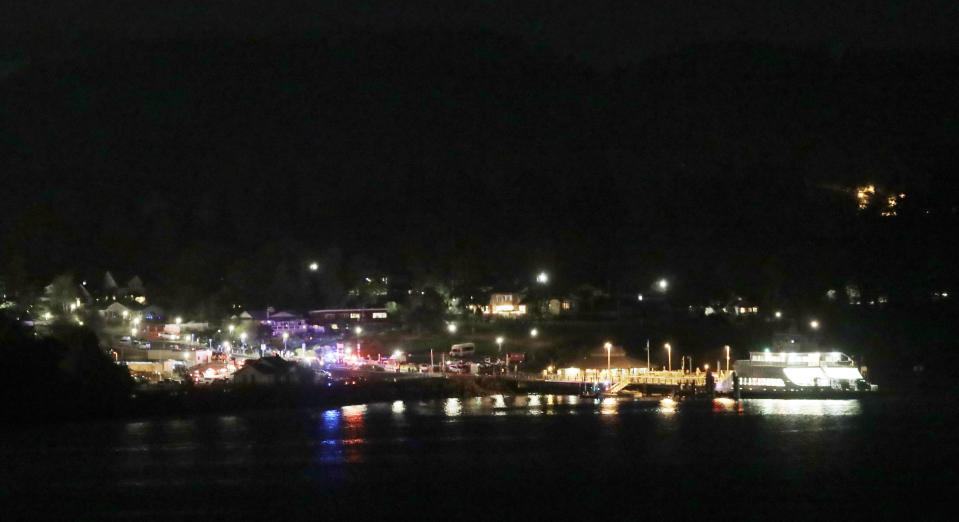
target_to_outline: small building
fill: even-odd
[[[629,376],[645,375],[648,369],[645,361],[641,361],[628,356],[623,347],[619,346],[612,346],[609,352],[603,347],[587,352],[580,358],[567,361],[557,369],[557,373],[567,380],[584,380],[588,381],[605,380],[617,381]]]
[[[276,356],[257,359],[247,359],[243,367],[236,371],[233,376],[233,382],[237,384],[252,385],[268,385],[289,384],[305,382],[309,382],[303,375],[304,370],[294,362],[288,361]]]
[[[114,301],[99,311],[101,316],[108,320],[115,320],[131,318],[139,311],[130,306],[118,301]]]
[[[483,307],[483,314],[504,317],[516,317],[525,315],[527,312],[527,305],[523,303],[521,294],[513,292],[506,293],[491,293],[489,305]]]
[[[372,324],[383,323],[388,320],[387,308],[352,308],[348,309],[334,309],[312,310],[308,312],[308,323],[321,329],[319,331],[344,329],[349,326],[356,325],[362,325],[364,326]]]
[[[304,316],[288,311],[282,311],[276,312],[271,307],[264,311],[252,310],[247,310],[232,318],[242,321],[253,321],[270,328],[270,335],[274,337],[279,336],[285,333],[291,336],[300,335],[309,332],[325,332],[324,328],[307,321]]]
[[[550,298],[545,303],[545,312],[555,316],[570,312],[573,308],[573,304],[571,300],[566,298]]]

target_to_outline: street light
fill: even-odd
[[[245,343],[247,336],[248,335],[244,332],[243,331],[240,335],[241,344],[244,350],[244,354],[245,352]]]
[[[668,281],[664,278],[659,280],[657,284],[660,291],[666,291],[668,287]]]
[[[131,328],[131,336],[135,336],[137,332],[137,328]]]
[[[234,325],[230,324],[232,325],[228,325],[228,331],[230,332],[231,336],[234,330]]]
[[[731,349],[729,345],[725,345],[726,357],[726,371],[728,374],[729,370],[730,354],[730,349]]]
[[[451,334],[456,333],[457,329],[457,327],[454,323],[450,323],[449,325],[448,323],[447,329]]]
[[[359,341],[359,337],[363,330],[361,326],[356,326],[354,330],[355,331],[356,339],[356,356],[360,358],[360,353],[361,347]]]
[[[502,352],[502,345],[504,341],[503,337],[500,336],[495,339],[495,341],[498,346],[498,352]]]
[[[175,320],[175,324],[179,325],[180,324],[182,323],[182,318],[180,317],[176,317]]]
[[[666,342],[665,347],[667,349],[668,359],[668,370],[671,371],[671,346],[668,342],[667,344]]]
[[[819,324],[818,320],[813,320],[809,322],[811,329],[818,329],[820,325]]]
[[[607,352],[607,379],[609,379],[611,374],[611,352],[612,344],[609,342],[607,342],[603,345]]]
[[[541,284],[545,284],[548,283],[548,276],[546,272],[541,272],[536,276],[536,281]]]
[[[782,316],[782,312],[780,311],[776,311],[774,315],[775,315],[775,318],[780,319]]]
[[[538,330],[536,328],[532,328],[530,331],[530,336],[535,338],[538,334]]]
[[[309,265],[309,270],[316,272],[319,268],[319,264],[316,262],[311,262]]]
[[[287,341],[289,337],[289,335],[287,332],[283,332],[282,335],[283,340],[284,344],[284,351],[288,350],[287,349]]]

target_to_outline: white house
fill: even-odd
[[[271,385],[295,383],[301,382],[301,372],[297,364],[277,356],[255,359],[247,359],[243,367],[235,372],[233,376],[233,382],[238,384],[253,385]]]

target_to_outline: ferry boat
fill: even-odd
[[[802,351],[803,345],[809,348],[809,341],[803,342],[795,337],[789,337],[785,343],[777,342],[775,352],[769,348],[751,352],[749,360],[736,360],[733,375],[724,384],[729,392],[734,392],[737,384],[742,395],[792,395],[796,394],[841,395],[878,391],[878,386],[867,382],[851,357],[838,351]]]

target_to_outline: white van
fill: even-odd
[[[475,347],[474,343],[463,343],[461,344],[456,344],[451,346],[450,355],[451,357],[456,356],[472,355],[475,351]]]

